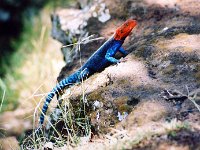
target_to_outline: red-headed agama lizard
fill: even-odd
[[[42,111],[40,118],[40,124],[41,126],[44,122],[44,117],[47,111],[49,103],[50,103],[53,98],[55,94],[57,94],[63,89],[68,86],[72,85],[76,83],[80,83],[83,80],[87,78],[97,72],[101,71],[110,65],[120,63],[120,61],[113,57],[115,56],[115,55],[118,51],[124,55],[124,57],[129,54],[123,49],[122,45],[126,37],[129,35],[133,28],[137,25],[137,21],[135,20],[130,19],[126,21],[125,21],[121,26],[117,28],[113,36],[109,39],[91,56],[81,68],[77,70],[77,71],[61,81],[53,88],[51,92],[49,92],[47,96],[43,106]]]

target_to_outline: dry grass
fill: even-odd
[[[55,85],[56,79],[60,70],[64,64],[63,58],[60,50],[61,44],[52,39],[50,35],[51,25],[49,14],[51,13],[51,8],[46,8],[36,17],[32,18],[33,25],[27,27],[24,32],[28,32],[22,34],[23,38],[19,40],[19,43],[13,43],[14,47],[16,47],[16,51],[10,59],[13,68],[7,67],[7,72],[5,76],[1,85],[5,84],[7,90],[5,94],[5,88],[0,88],[0,96],[2,99],[2,95],[5,95],[4,101],[2,111],[12,110],[18,107],[24,109],[32,108],[34,102],[34,98],[30,98],[30,95],[34,92],[38,85],[42,84],[42,85],[38,92],[47,91],[51,88],[51,86]],[[27,96],[29,98],[27,101]],[[16,103],[19,103],[18,106]]]
[[[14,98],[15,101],[19,100],[19,105],[13,114],[19,110],[23,115],[21,114],[14,119],[20,119],[29,120],[29,122],[32,122],[32,118],[29,116],[24,118],[20,118],[28,115],[31,110],[33,115],[34,111],[33,107],[37,106],[40,100],[45,98],[46,93],[43,91],[48,91],[54,86],[56,82],[56,78],[59,72],[64,65],[63,57],[60,50],[61,44],[52,39],[50,35],[51,25],[49,15],[51,11],[49,8],[45,8],[41,13],[41,16],[37,18],[34,18],[34,23],[35,25],[33,30],[40,30],[40,33],[38,37],[34,37],[28,40],[29,47],[25,46],[18,47],[20,52],[24,51],[25,52],[27,48],[28,53],[25,53],[26,57],[21,65],[13,70],[20,75],[20,79],[16,79],[9,71],[6,77],[6,82],[9,83],[10,89],[19,93],[19,96]],[[0,112],[3,106],[5,111],[6,109],[2,103],[7,102],[8,96],[4,82],[0,78],[0,90],[3,90],[3,95],[0,95]],[[42,26],[38,25],[42,24]],[[21,58],[16,58],[19,59]]]
[[[82,97],[80,100],[80,106],[77,110],[73,108],[72,104],[70,102],[69,97],[72,93],[69,95],[66,94],[61,98],[64,99],[64,104],[58,109],[62,110],[61,114],[63,114],[56,121],[53,125],[46,115],[45,116],[48,126],[49,124],[53,131],[52,137],[50,138],[46,138],[45,134],[41,129],[41,133],[39,134],[39,130],[24,140],[22,146],[27,147],[31,149],[35,148],[36,149],[40,149],[44,147],[45,143],[51,142],[49,141],[53,139],[56,140],[55,145],[59,147],[65,145],[71,145],[75,146],[83,140],[83,138],[88,140],[88,142],[91,136],[91,129],[89,121],[89,117],[86,114],[85,106],[87,102],[87,100],[85,96],[85,88],[83,80],[82,80],[81,84],[82,92]],[[45,93],[41,93],[43,94],[38,94],[43,97],[39,100],[39,104],[37,101],[34,101],[36,106],[35,108],[33,120],[34,120],[33,125],[33,129],[35,126],[35,122],[37,122],[36,118],[38,118],[37,116],[38,112],[43,113],[40,108],[41,103],[45,98],[47,94]],[[85,38],[81,40],[77,43],[74,44],[78,46],[78,50],[80,51],[80,45],[83,44],[97,40],[102,39],[101,37],[92,39],[93,35],[90,36]],[[57,123],[61,122],[62,120],[64,125],[63,129],[67,131],[67,135],[64,140],[64,138],[58,130],[57,132],[56,125]],[[32,97],[34,97],[35,96],[38,90],[42,88],[40,86],[33,92]],[[82,138],[78,136],[78,132],[80,135],[80,131],[82,134]],[[82,67],[81,55],[80,57],[80,64]],[[41,36],[42,38],[44,34],[43,31]],[[70,46],[72,45],[68,45],[66,46]],[[38,42],[33,42],[36,43]],[[42,45],[41,43],[40,46]]]
[[[0,112],[1,112],[3,104],[5,98],[6,90],[6,86],[3,81],[3,80],[0,79],[0,87],[3,91],[3,93],[0,105]]]

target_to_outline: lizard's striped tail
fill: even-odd
[[[74,74],[69,76],[69,77],[64,79],[57,84],[53,89],[51,92],[49,92],[47,96],[43,106],[41,115],[40,116],[40,124],[41,126],[44,122],[44,118],[48,108],[49,104],[55,95],[56,94],[58,93],[67,86],[74,84],[77,82],[80,82],[79,73],[80,72],[78,72]]]

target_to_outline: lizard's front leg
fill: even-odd
[[[108,54],[106,54],[105,59],[112,63],[116,63],[114,64],[120,63],[120,61],[113,57]]]
[[[120,61],[113,57],[116,53],[118,48],[115,46],[113,46],[113,47],[107,50],[105,57],[106,60],[112,63],[116,64],[120,62]]]
[[[124,56],[124,57],[128,55],[128,52],[122,47],[120,47],[119,50],[119,52],[123,54]]]
[[[126,62],[127,60],[127,58],[125,58],[128,54],[128,52],[122,47],[120,47],[119,50],[119,52],[123,54],[123,58],[120,59],[120,62]]]

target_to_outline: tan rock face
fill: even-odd
[[[181,52],[198,52],[196,53],[200,54],[200,46],[199,42],[200,40],[200,36],[199,34],[193,35],[189,35],[185,33],[182,33],[177,35],[172,39],[167,39],[169,40],[164,39],[159,41],[155,44],[157,47],[157,48],[162,50],[163,51],[169,52],[176,51],[179,49],[181,49]]]
[[[145,0],[143,1],[149,5],[154,5],[156,4],[161,6],[164,7],[166,6],[170,8],[175,8],[182,11],[184,13],[190,13],[192,15],[199,15],[200,13],[200,9],[199,11],[200,4],[198,0],[158,0],[160,1],[156,0]]]
[[[26,117],[32,114],[33,112],[29,110],[17,109],[16,111],[12,112],[7,112],[3,113],[0,117],[1,122],[0,127],[1,128],[4,130],[6,135],[13,135],[18,136],[20,135],[26,130],[32,129],[32,121],[30,119],[26,119]]]
[[[169,109],[166,104],[163,103],[163,104],[157,101],[146,101],[140,104],[134,109],[132,111],[129,115],[126,120],[123,121],[116,126],[120,127],[121,126],[126,129],[130,129],[131,127],[138,126],[143,126],[148,123],[153,122],[158,122],[163,118],[169,113]]]
[[[0,138],[0,149],[3,150],[20,150],[20,147],[18,142],[16,138],[17,137],[7,137],[5,138]]]
[[[158,150],[166,150],[166,148],[170,150],[189,150],[189,147],[187,146],[181,146],[175,145],[164,143],[158,145]]]

